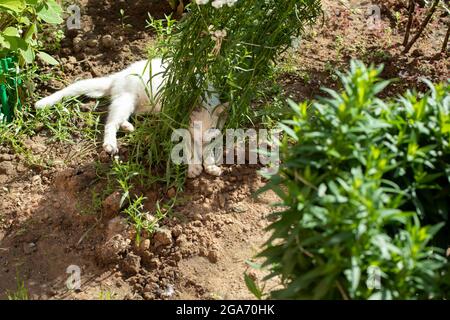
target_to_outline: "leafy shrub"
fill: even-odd
[[[31,63],[35,60],[36,55],[44,61],[50,64],[57,64],[56,60],[46,53],[40,50],[37,36],[44,24],[58,24],[63,22],[61,16],[62,10],[59,4],[54,0],[9,0],[0,2],[0,58],[9,55],[17,56],[20,60],[20,64]]]
[[[275,214],[277,220],[269,226],[272,235],[261,255],[265,260],[264,265],[273,267],[270,277],[279,276],[284,288],[270,293],[273,298],[384,299],[448,298],[450,272],[445,250],[449,244],[449,227],[448,218],[450,199],[450,84],[429,85],[431,90],[423,96],[411,91],[394,101],[382,101],[376,97],[390,82],[378,79],[381,69],[367,68],[360,62],[352,62],[350,71],[341,77],[343,88],[341,92],[325,89],[331,97],[321,98],[310,105],[306,102],[299,105],[290,102],[295,115],[281,125],[286,134],[281,146],[282,165],[278,174],[272,178],[265,190],[272,189],[281,197],[285,211]]]

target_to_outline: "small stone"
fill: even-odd
[[[30,254],[36,251],[37,247],[36,249],[36,244],[34,243],[26,243],[28,244],[24,244],[24,250],[25,254]]]
[[[146,251],[150,249],[150,247],[151,243],[149,239],[144,239],[140,244],[140,248],[142,251]]]
[[[207,257],[210,262],[213,263],[217,263],[218,259],[219,259],[219,255],[217,250],[213,250],[209,252]]]
[[[81,37],[76,37],[72,40],[74,41],[72,42],[74,47],[77,46],[82,47],[84,44],[84,42]]]
[[[140,261],[141,263],[141,257],[138,256],[130,252],[122,262],[122,267],[123,271],[129,274],[136,274],[138,273],[141,266]]]
[[[77,63],[77,61],[76,57],[72,56],[69,56],[68,59],[68,63],[75,64]]]
[[[232,211],[236,212],[237,213],[242,213],[246,211],[247,209],[247,207],[242,203],[238,203],[236,204],[232,207]]]
[[[61,51],[63,55],[67,55],[66,56],[71,54],[71,49],[69,48],[62,48]]]
[[[70,72],[74,71],[74,66],[72,64],[68,63],[64,65],[65,70],[68,70],[66,71]]]
[[[187,242],[187,238],[186,235],[182,234],[177,238],[176,243],[180,248],[181,248],[185,246]]]
[[[194,227],[198,227],[199,228],[203,226],[202,221],[197,220],[192,223],[192,224]]]
[[[103,46],[104,47],[108,49],[113,47],[114,43],[114,42],[111,35],[106,35],[102,37],[101,42]]]
[[[111,159],[111,157],[106,151],[102,150],[99,155],[99,161],[102,163],[109,163]]]
[[[0,154],[0,162],[5,161],[12,161],[14,158],[14,156],[9,154]]]
[[[42,180],[40,175],[37,175],[33,176],[31,180],[33,185],[40,184],[41,184]]]
[[[119,216],[110,220],[107,225],[106,236],[107,234],[107,239],[110,239],[116,235],[123,235],[127,229],[128,224],[126,219],[120,216]]]
[[[120,213],[121,205],[121,194],[118,190],[107,197],[103,202],[103,209],[106,217],[110,217],[118,215]]]
[[[158,291],[160,288],[158,284],[156,283],[148,283],[144,288],[144,292],[149,293]]]
[[[161,264],[161,261],[157,258],[153,258],[149,261],[151,262],[149,263],[151,267],[156,269],[157,267],[158,269]]]
[[[208,195],[210,195],[214,193],[214,189],[213,186],[209,185],[208,185],[205,190],[205,194]]]
[[[79,46],[80,45],[75,45],[73,49],[75,53],[79,53],[83,51],[83,47]]]
[[[175,237],[179,237],[182,233],[183,232],[183,228],[179,225],[178,225],[174,227],[172,231],[172,235]]]
[[[9,161],[3,161],[5,162],[0,162],[0,174],[4,174],[8,176],[13,175],[15,171],[14,169],[14,165]]]
[[[181,261],[182,259],[182,254],[180,252],[176,252],[173,256],[173,260],[177,262]]]
[[[91,39],[87,41],[87,45],[91,48],[94,48],[98,46],[98,40],[96,39]]]
[[[9,180],[7,175],[1,174],[0,175],[0,185],[7,184],[5,183]],[[1,190],[5,192],[9,192],[8,188],[6,187],[1,187]]]
[[[169,198],[174,198],[176,195],[176,189],[173,187],[169,189],[167,193],[167,194]]]
[[[165,228],[162,228],[155,232],[153,240],[154,240],[155,246],[156,248],[162,246],[168,246],[172,244],[172,234],[170,230]]]

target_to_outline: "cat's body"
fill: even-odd
[[[118,150],[116,135],[119,128],[130,132],[134,130],[133,125],[128,121],[130,116],[135,113],[159,112],[161,108],[159,93],[165,83],[164,74],[167,66],[161,59],[157,58],[150,61],[144,60],[136,62],[124,70],[106,77],[83,80],[77,82],[35,103],[36,109],[54,105],[64,98],[83,95],[93,98],[98,98],[109,96],[111,100],[105,130],[103,147],[105,151],[111,154],[116,154]],[[196,121],[201,122],[204,131],[216,127],[219,115],[224,110],[216,93],[208,96],[205,102],[191,114],[191,132],[193,128],[192,124]],[[205,161],[204,166],[206,172],[213,175],[220,175],[222,170],[213,163]],[[191,164],[188,169],[188,177],[197,177],[203,170],[203,165]]]

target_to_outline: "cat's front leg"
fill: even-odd
[[[207,130],[204,134],[203,147],[204,152],[203,157],[203,164],[205,172],[213,176],[221,176],[223,171],[218,164],[218,160],[216,159],[215,152],[219,151],[222,152],[222,147],[219,149],[216,148],[220,146],[217,144],[222,142],[222,134],[220,130],[211,128]]]
[[[198,140],[197,142],[194,137],[191,138],[193,138],[190,143],[187,147],[186,149],[188,153],[189,164],[188,165],[188,173],[187,171],[188,178],[195,178],[199,176],[203,171],[203,166],[201,160],[201,152],[202,154],[201,144]]]
[[[106,125],[105,126],[105,131],[103,147],[106,152],[112,155],[118,154],[119,150],[117,144],[117,139],[116,135],[120,127],[125,125],[129,129],[134,130],[134,127],[128,122],[128,118],[130,117],[134,110],[135,106],[135,96],[129,93],[125,93],[113,99],[109,109],[109,113]]]
[[[119,153],[119,150],[117,145],[117,141],[116,134],[118,130],[118,125],[113,123],[110,123],[105,125],[105,132],[104,139],[103,148],[107,153],[111,155],[115,155]]]

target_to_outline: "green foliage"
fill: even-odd
[[[170,186],[180,186],[184,180],[185,171],[184,167],[171,163],[169,156],[174,144],[170,140],[173,129],[188,127],[190,113],[204,97],[204,93],[210,89],[209,83],[221,94],[221,101],[230,103],[227,127],[238,127],[244,123],[252,122],[256,117],[260,118],[252,108],[251,103],[260,89],[261,85],[270,75],[275,58],[290,46],[293,37],[301,35],[307,25],[311,24],[321,12],[319,0],[269,0],[265,1],[247,0],[238,2],[231,7],[225,6],[217,10],[211,4],[199,5],[194,2],[187,6],[187,13],[180,22],[175,25],[166,43],[168,48],[163,52],[165,60],[169,62],[167,73],[167,83],[161,95],[163,106],[162,112],[157,115],[150,121],[140,124],[145,132],[145,139],[137,142],[142,153],[133,153],[134,158],[148,167],[159,168],[153,172],[166,172],[159,176]],[[151,19],[150,24],[157,30],[161,29]]]
[[[146,27],[154,31],[156,35],[155,44],[151,46],[151,50],[149,53],[149,59],[151,59],[162,56],[168,52],[170,45],[169,40],[170,36],[174,31],[177,20],[172,19],[172,15],[165,15],[165,19],[156,19],[149,14],[149,13]]]
[[[17,288],[15,292],[7,292],[7,296],[8,300],[29,300],[29,295],[28,290],[25,286],[24,281],[20,279],[19,275],[17,274],[16,278],[17,284]]]
[[[23,156],[29,164],[46,166],[51,166],[53,163],[44,163],[41,155],[37,156],[28,148],[25,142],[28,138],[34,136],[43,130],[52,133],[48,140],[49,143],[58,142],[62,142],[74,144],[73,136],[81,136],[93,144],[97,141],[101,131],[100,124],[100,113],[95,111],[83,112],[80,108],[81,103],[73,103],[74,101],[69,100],[58,104],[53,108],[48,108],[36,110],[32,112],[25,109],[18,113],[11,123],[0,123],[0,145],[5,146],[12,149],[15,153]],[[76,156],[81,157],[81,152]],[[84,153],[90,150],[83,150]],[[70,157],[65,160],[69,161]]]
[[[143,230],[148,234],[152,234],[158,226],[158,223],[169,214],[176,201],[176,198],[171,199],[168,203],[161,205],[159,201],[156,202],[156,208],[152,215],[144,209],[144,202],[146,198],[142,196],[133,195],[133,190],[136,183],[140,186],[144,186],[146,180],[148,180],[147,175],[142,165],[131,162],[123,162],[119,160],[115,160],[108,180],[110,185],[107,189],[118,187],[122,195],[120,205],[123,209],[122,211],[129,219],[130,223],[134,226],[136,233],[136,242],[139,244]]]
[[[330,96],[311,103],[291,104],[295,116],[281,124],[286,134],[281,146],[282,165],[278,174],[272,178],[266,189],[273,189],[281,198],[284,211],[275,214],[276,221],[269,226],[272,235],[261,255],[265,260],[264,265],[273,267],[270,277],[279,276],[284,288],[271,293],[273,298],[354,299],[411,299],[448,298],[450,281],[449,265],[444,253],[449,244],[449,229],[448,216],[450,200],[450,84],[429,85],[431,90],[424,95],[408,92],[396,100],[383,101],[375,97],[390,83],[379,79],[381,69],[367,68],[361,63],[352,61],[350,73],[340,76],[344,88],[341,92],[325,89]]]
[[[0,2],[0,58],[5,56],[12,55],[20,57],[20,64],[31,63],[35,60],[36,55],[45,62],[51,64],[57,64],[56,60],[48,54],[40,50],[39,43],[37,37],[44,24],[51,24],[55,25],[63,22],[61,16],[62,10],[59,4],[54,0],[8,0]]]

